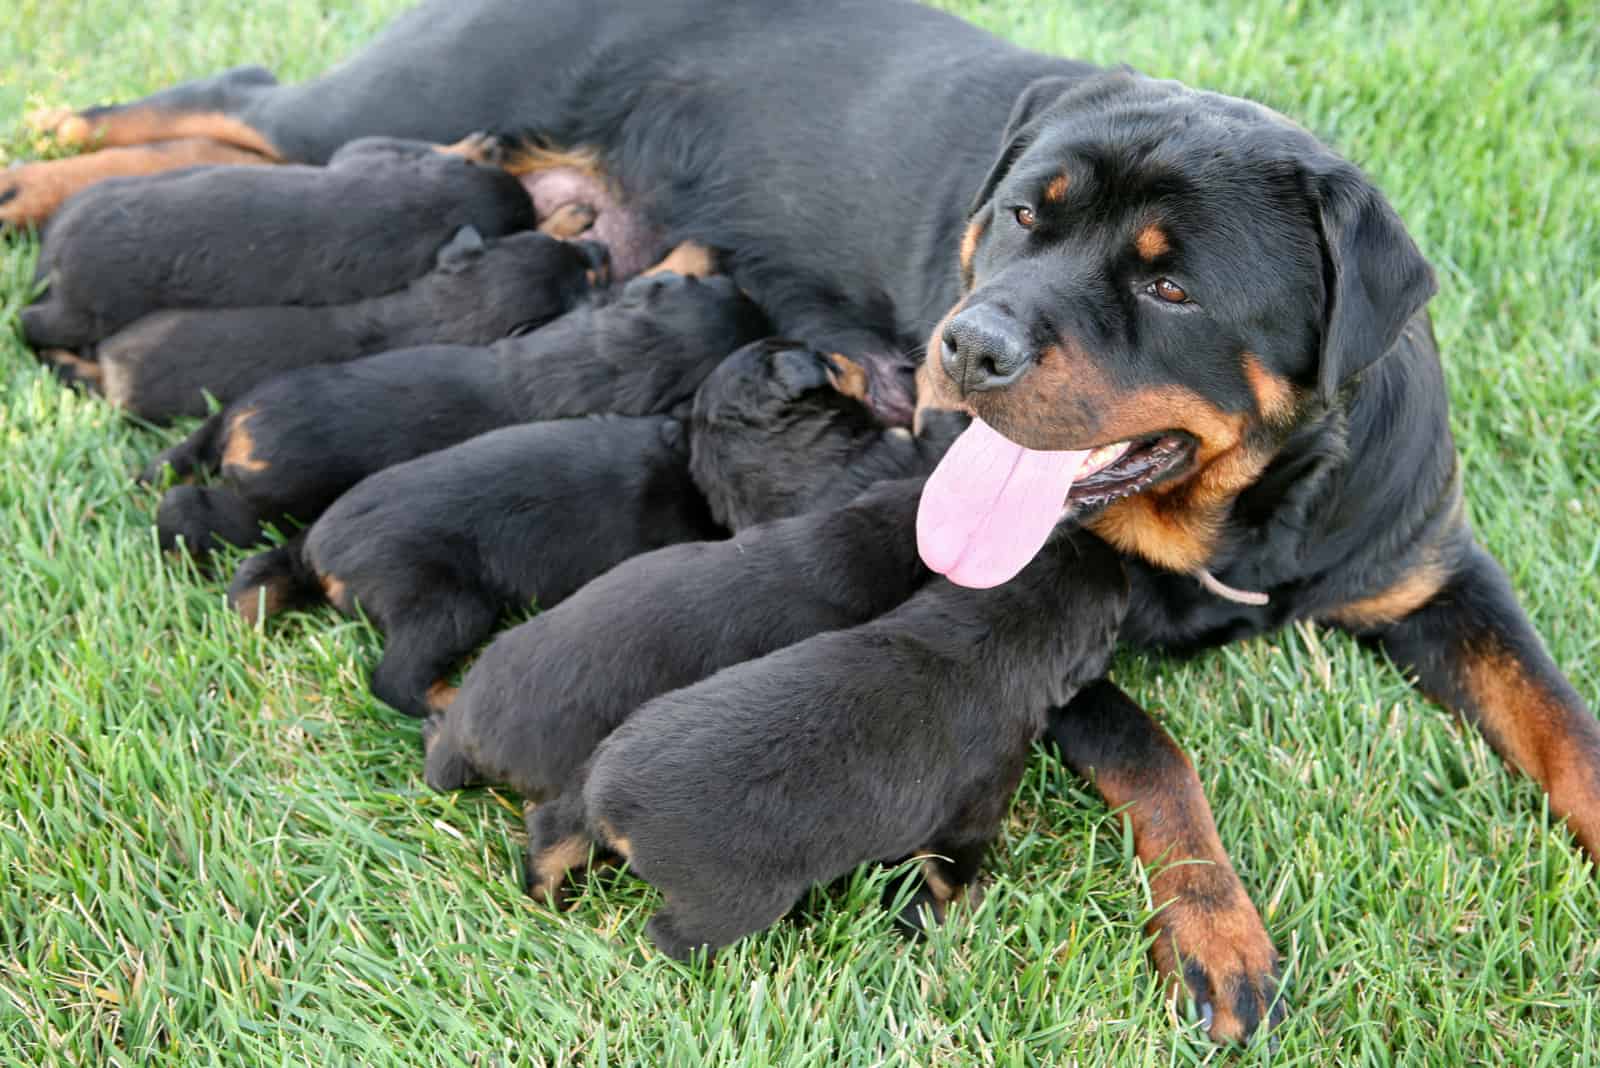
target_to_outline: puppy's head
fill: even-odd
[[[769,332],[769,324],[760,309],[725,276],[697,277],[666,272],[629,280],[597,317],[594,327],[600,354],[617,359],[676,363],[707,357],[714,361]]]
[[[469,312],[483,316],[514,316],[507,333],[531,330],[567,312],[605,282],[608,260],[605,246],[592,242],[564,242],[534,231],[518,232],[488,244],[471,225],[463,227],[438,253],[435,270],[424,280],[426,298],[444,313],[458,319]]]
[[[1119,546],[1179,571],[1203,567],[1226,503],[1258,476],[1277,445],[1308,410],[1335,397],[1344,383],[1383,355],[1434,290],[1433,274],[1385,200],[1357,169],[1334,156],[1305,131],[1259,105],[1121,72],[1083,80],[1043,79],[1017,101],[998,158],[977,194],[959,252],[964,294],[934,331],[919,381],[922,405],[965,408],[981,420],[963,483],[999,470],[991,497],[1010,509],[996,523],[1099,510],[1094,527]],[[1039,475],[1024,489],[1001,484],[1012,467]]]
[[[739,349],[719,364],[697,392],[691,419],[691,471],[719,522],[732,529],[807,510],[824,488],[838,480],[866,443],[884,432],[867,403],[867,377],[863,367],[843,355],[826,353],[783,339],[767,339]]]

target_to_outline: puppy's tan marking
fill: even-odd
[[[45,349],[38,354],[40,361],[52,367],[64,381],[79,384],[97,392],[103,389],[104,370],[98,362],[81,357],[68,349]]]
[[[542,900],[551,907],[559,909],[566,906],[562,889],[570,873],[586,866],[590,853],[590,842],[585,835],[575,834],[559,840],[539,852],[530,863],[528,893]]]
[[[717,273],[716,255],[711,249],[697,242],[687,241],[674,248],[663,260],[642,272],[645,277],[663,273],[673,273],[687,277],[705,278]]]
[[[270,463],[255,456],[253,439],[246,425],[258,412],[254,407],[241,410],[230,418],[221,463],[223,470],[234,473],[240,472],[257,473],[270,469]]]
[[[433,713],[442,713],[448,709],[458,695],[459,688],[441,679],[434,682],[427,690],[425,696],[425,702]]]
[[[840,393],[866,403],[868,401],[869,377],[867,371],[860,365],[842,354],[832,353],[827,355],[828,367],[826,373],[829,381],[833,388]]]
[[[597,213],[591,205],[574,202],[560,206],[538,224],[539,231],[557,239],[569,240],[577,237],[593,225],[597,217]]]
[[[319,575],[320,584],[323,590],[326,600],[342,613],[348,614],[353,607],[346,585],[342,580],[331,574]]]

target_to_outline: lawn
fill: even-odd
[[[1144,1065],[1267,1060],[1262,1044],[1240,1055],[1211,1047],[1193,1021],[1165,1006],[1146,960],[1142,926],[1152,905],[1120,821],[1042,751],[1019,792],[985,900],[918,945],[900,939],[876,899],[883,875],[863,872],[847,890],[813,894],[806,918],[746,941],[700,970],[661,959],[641,935],[654,892],[623,875],[589,879],[571,913],[556,915],[524,899],[514,878],[522,838],[518,799],[486,791],[439,797],[422,785],[417,725],[372,701],[363,682],[379,644],[370,628],[317,611],[252,631],[226,611],[219,585],[161,558],[152,532],[153,498],[128,473],[171,439],[57,386],[15,339],[15,310],[28,299],[33,245],[15,237],[0,246],[0,1045],[0,1064]],[[1483,540],[1504,561],[1541,632],[1592,707],[1600,696],[1600,20],[1580,2],[1239,0],[1061,3],[1056,0],[953,0],[949,5],[1016,41],[1253,97],[1296,117],[1366,167],[1395,203],[1441,275],[1433,312],[1445,358],[1470,511]],[[1285,959],[1292,1005],[1273,1064],[1600,1064],[1600,882],[1530,783],[1507,772],[1477,736],[1412,694],[1399,674],[1338,635],[1303,627],[1180,664],[1124,657],[1115,676],[1167,722],[1207,782],[1220,830]],[[287,80],[311,75],[364,40],[404,0],[144,0],[10,0],[0,56],[0,151],[17,160],[36,152],[17,121],[27,108],[128,98],[238,62],[265,62]]]

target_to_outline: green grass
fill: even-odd
[[[1040,754],[1020,791],[984,904],[919,946],[901,941],[875,902],[879,875],[811,901],[811,918],[750,939],[698,972],[660,959],[641,938],[654,893],[624,876],[591,879],[572,913],[556,916],[524,900],[513,878],[522,836],[515,799],[486,792],[439,798],[421,784],[417,727],[374,703],[363,684],[379,643],[365,627],[318,612],[253,632],[226,612],[218,586],[160,558],[152,534],[153,495],[132,487],[127,474],[175,435],[136,427],[97,401],[60,390],[13,337],[14,309],[28,298],[31,244],[0,245],[0,1001],[0,1064],[1163,1065],[1266,1058],[1217,1050],[1163,1004],[1142,951],[1148,895],[1119,822],[1056,763]],[[1017,41],[1255,97],[1301,119],[1371,170],[1441,272],[1435,302],[1473,518],[1582,694],[1600,698],[1600,218],[1600,22],[1579,2],[1222,0],[950,3]],[[1541,793],[1349,640],[1305,627],[1178,665],[1125,658],[1116,675],[1171,725],[1208,784],[1222,834],[1287,961],[1293,1006],[1274,1064],[1580,1064],[1600,1057],[1600,897],[1594,871],[1544,811]],[[11,1],[0,60],[0,146],[14,159],[34,152],[13,121],[26,107],[124,99],[237,62],[264,61],[288,79],[312,74],[365,39],[401,0]]]

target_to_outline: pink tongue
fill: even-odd
[[[1062,514],[1066,497],[1089,451],[1035,451],[1016,445],[977,418],[951,447],[927,481],[919,506],[917,529],[919,554],[927,567],[964,587],[987,588],[1002,584],[1020,572],[1044,544]]]

